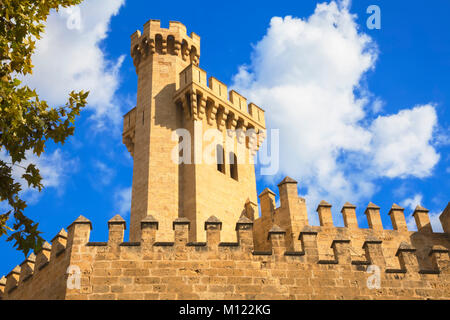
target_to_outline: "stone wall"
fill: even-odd
[[[173,242],[159,242],[158,221],[150,216],[141,221],[142,241],[133,243],[123,242],[125,222],[119,215],[109,221],[109,242],[99,243],[88,242],[92,225],[84,216],[77,219],[68,229],[68,235],[62,230],[52,242],[52,246],[46,244],[43,250],[25,261],[0,282],[1,299],[202,299],[270,299],[450,299],[449,246],[449,233],[434,233],[429,226],[420,226],[420,222],[427,218],[425,209],[420,207],[414,212],[420,231],[378,229],[373,223],[369,229],[359,229],[354,224],[340,229],[326,223],[325,217],[321,218],[322,226],[304,226],[300,232],[292,237],[282,228],[274,223],[264,237],[268,240],[264,247],[254,247],[255,235],[262,233],[250,219],[243,215],[236,224],[236,243],[220,242],[222,223],[213,216],[205,222],[206,243],[188,243],[190,221],[181,217],[173,222]],[[66,285],[68,277],[67,270],[69,266],[81,272],[80,288],[68,289]],[[401,220],[401,215],[395,214],[402,209],[394,206],[390,214]],[[378,270],[380,282],[378,289],[373,280]],[[371,204],[368,209],[377,211],[377,207]],[[447,222],[448,216],[443,215],[443,224]],[[346,204],[344,211],[354,208]],[[319,208],[329,208],[324,202]],[[350,216],[345,221],[352,221]]]

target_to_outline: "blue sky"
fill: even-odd
[[[132,180],[132,160],[121,140],[121,116],[135,106],[137,78],[129,52],[130,35],[150,19],[160,19],[164,28],[170,20],[180,21],[202,38],[200,66],[210,74],[231,85],[265,109],[269,126],[281,131],[281,156],[279,173],[274,176],[257,176],[259,192],[268,187],[277,192],[277,184],[286,174],[298,180],[300,194],[306,197],[312,224],[318,224],[314,210],[321,199],[331,202],[336,225],[343,225],[339,213],[343,202],[356,203],[360,227],[368,227],[363,212],[370,200],[380,206],[385,228],[392,228],[387,212],[394,202],[404,206],[409,223],[413,207],[420,203],[431,211],[436,230],[437,217],[450,200],[450,130],[450,36],[447,18],[450,6],[447,0],[435,0],[432,4],[421,1],[375,1],[335,2],[297,1],[229,1],[225,2],[197,1],[186,2],[176,1],[86,0],[79,10],[51,13],[46,34],[34,58],[35,74],[25,81],[53,104],[64,103],[69,89],[91,89],[89,106],[78,120],[76,134],[63,146],[48,145],[46,155],[38,159],[47,187],[41,194],[26,189],[23,195],[29,202],[27,214],[39,222],[44,237],[49,240],[81,214],[93,222],[92,241],[107,241],[107,220],[119,213],[129,222],[130,189]],[[6,274],[24,258],[2,237],[0,241],[0,274]],[[370,30],[366,27],[367,7],[376,3],[381,9],[381,30]]]

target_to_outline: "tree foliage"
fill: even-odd
[[[89,92],[71,92],[65,106],[51,107],[45,101],[40,99],[36,91],[21,83],[20,78],[32,73],[32,56],[35,50],[35,46],[44,31],[44,24],[51,10],[57,10],[61,8],[79,4],[83,0],[0,0],[0,151],[5,150],[10,160],[0,159],[0,203],[8,202],[9,212],[0,212],[0,236],[7,235],[7,241],[14,241],[14,246],[26,255],[31,249],[36,251],[41,248],[44,241],[40,235],[38,224],[26,216],[24,211],[28,204],[20,196],[21,185],[13,175],[13,167],[23,172],[21,176],[30,187],[41,191],[43,187],[41,175],[36,165],[32,163],[23,168],[21,164],[26,158],[27,154],[33,153],[39,157],[45,150],[46,142],[51,140],[57,143],[63,144],[69,136],[73,135],[75,129],[74,124],[75,119],[85,105]],[[13,217],[14,221],[8,228],[7,221]]]

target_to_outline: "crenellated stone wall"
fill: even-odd
[[[206,242],[188,242],[190,221],[183,217],[173,221],[173,242],[159,242],[158,221],[151,215],[141,222],[141,241],[132,243],[123,241],[126,223],[119,215],[109,221],[109,242],[90,243],[91,222],[82,216],[68,227],[68,234],[63,230],[54,238],[51,245],[46,243],[40,253],[33,254],[0,281],[1,299],[203,299],[270,299],[450,299],[449,233],[433,233],[429,224],[428,211],[419,206],[414,213],[419,231],[415,232],[408,231],[404,222],[403,209],[394,204],[390,213],[395,230],[385,230],[380,226],[379,209],[374,203],[368,206],[366,214],[371,220],[369,229],[361,229],[357,226],[354,206],[347,203],[342,210],[346,226],[340,229],[333,226],[329,203],[320,202],[318,209],[322,226],[309,226],[301,215],[307,211],[300,205],[286,211],[298,225],[294,227],[281,217],[283,205],[295,202],[294,193],[280,192],[281,209],[263,204],[274,195],[266,190],[261,196],[262,212],[270,206],[273,211],[273,221],[268,231],[259,224],[243,214],[236,224],[236,242],[221,242],[222,222],[212,215],[204,224]],[[80,271],[80,288],[71,289],[67,287],[68,267]],[[287,184],[296,185],[292,179],[287,178],[279,185],[282,189]],[[379,270],[379,287],[370,286]],[[448,223],[448,215],[442,214],[443,224]],[[274,221],[286,223],[283,228]],[[256,239],[264,237],[258,246]],[[305,201],[296,195],[301,204]]]

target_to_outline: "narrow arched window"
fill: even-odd
[[[187,40],[183,40],[182,42],[181,49],[181,58],[182,56],[183,60],[186,60],[186,56],[188,55],[188,45],[186,41]]]
[[[230,175],[234,180],[238,181],[238,165],[237,156],[232,152],[229,153],[230,161]]]
[[[167,39],[167,50],[168,54],[174,55],[175,53],[175,40],[174,36],[170,35],[169,35]]]
[[[216,149],[217,165],[217,170],[220,172],[225,173],[225,157],[223,148],[221,145],[217,145]]]
[[[162,35],[158,34],[157,34],[155,38],[155,49],[157,53],[162,54],[163,40]]]
[[[196,59],[197,51],[196,47],[192,46],[190,52],[190,61],[193,65],[194,64],[196,63]]]

